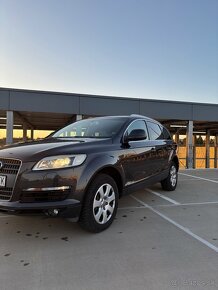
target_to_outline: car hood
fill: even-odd
[[[7,145],[0,149],[0,158],[10,158],[19,159],[26,162],[34,161],[38,161],[38,160],[47,156],[58,155],[82,153],[86,153],[87,148],[94,143],[107,141],[102,139],[89,138],[85,139],[69,138],[49,138],[44,140],[34,141],[28,142],[16,143],[12,145]]]

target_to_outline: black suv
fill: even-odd
[[[72,217],[77,217],[82,227],[93,232],[99,232],[110,226],[116,214],[119,198],[126,194],[157,182],[161,182],[163,189],[172,191],[176,189],[179,163],[176,153],[176,145],[172,140],[168,131],[161,124],[154,120],[143,116],[133,115],[129,116],[120,116],[102,117],[82,120],[71,124],[56,132],[43,140],[32,142],[21,143],[3,147],[0,151],[0,209],[17,213],[31,210],[39,210],[53,216]]]

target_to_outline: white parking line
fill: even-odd
[[[213,201],[209,202],[205,202],[191,203],[187,203],[171,204],[165,204],[157,205],[153,206],[153,208],[166,207],[173,207],[190,206],[207,205],[211,205],[218,204],[218,201]],[[142,206],[133,206],[125,207],[121,207],[117,208],[120,210],[124,210],[143,209],[148,207],[146,205],[146,207],[141,205]]]
[[[134,207],[119,207],[118,210],[128,210],[139,209],[143,209],[146,207],[142,206],[134,206],[136,207],[132,206]]]
[[[185,227],[184,227],[160,212],[142,201],[135,197],[131,195],[130,195],[131,197],[143,205],[147,208],[172,224],[189,235],[202,243],[208,247],[213,250],[217,253],[218,253],[218,247],[215,246],[206,240],[195,234],[189,229]]]
[[[157,205],[154,207],[167,207],[182,206],[194,206],[203,205],[218,204],[218,201],[212,201],[210,202],[206,202],[190,203],[181,203],[178,205],[169,204],[167,205]]]
[[[179,179],[180,182],[191,181],[200,181],[200,179],[192,178],[184,178],[184,180],[181,176]],[[218,178],[214,178],[214,176],[212,180],[218,180]]]
[[[166,196],[159,193],[150,189],[147,189],[146,187],[146,191],[147,191],[165,200],[166,200],[171,203],[176,205],[180,205],[180,203],[170,198],[166,197]]]
[[[188,176],[193,178],[202,180],[211,182],[216,183],[218,183],[218,181],[210,179],[200,177],[191,175],[190,174],[180,173],[179,174],[181,175]]]
[[[195,178],[184,178],[184,180],[181,176],[179,179],[181,181],[197,181],[197,179]],[[218,180],[218,178],[212,177],[211,181],[212,180]]]

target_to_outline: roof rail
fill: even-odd
[[[129,116],[134,117],[143,117],[144,119],[145,116],[138,114],[132,114]]]

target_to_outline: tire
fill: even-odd
[[[170,167],[169,169],[169,173],[166,179],[162,180],[161,183],[163,190],[169,191],[173,191],[175,190],[177,186],[178,176],[178,172],[176,164],[173,162],[172,162]]]
[[[118,204],[118,189],[116,183],[113,178],[108,175],[104,174],[98,174],[92,182],[88,188],[85,199],[84,198],[82,209],[79,220],[79,223],[82,228],[88,231],[96,233],[100,232],[108,228],[112,223],[116,215]]]

